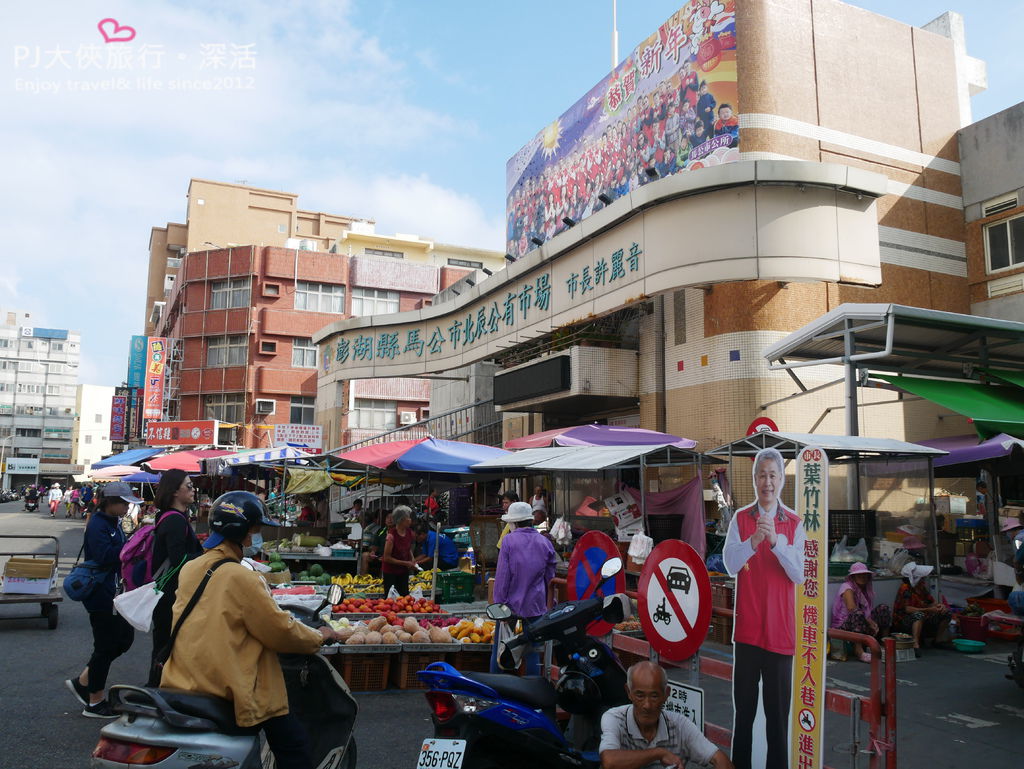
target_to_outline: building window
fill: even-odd
[[[674,345],[686,344],[686,313],[685,290],[676,290],[673,295]]]
[[[52,374],[59,374],[64,373],[64,368],[63,364],[57,363],[47,363],[47,373]]]
[[[1024,264],[1024,216],[1019,216],[986,226],[986,240],[989,263],[989,272],[993,272],[1022,264]]]
[[[242,393],[219,393],[205,396],[205,418],[231,423],[244,423],[244,399]]]
[[[317,364],[317,348],[310,338],[293,338],[293,345],[292,365],[296,367],[311,368],[316,368]]]
[[[60,395],[62,388],[57,385],[46,385],[46,395]]]
[[[8,338],[0,338],[0,349],[5,349],[11,347],[11,340]]]
[[[249,277],[218,281],[211,283],[211,309],[221,309],[247,307],[250,302],[250,292]]]
[[[340,314],[344,312],[344,289],[342,285],[297,281],[294,309]]]
[[[311,397],[293,396],[290,403],[290,415],[289,419],[290,423],[297,424],[310,425],[314,424],[315,398]]]
[[[43,394],[45,391],[45,386],[37,384],[25,384],[19,383],[17,386],[17,392],[21,394]]]
[[[32,428],[16,428],[15,435],[22,438],[37,438],[41,437],[41,430]]]
[[[352,315],[357,316],[366,316],[397,312],[399,308],[399,293],[395,291],[369,288],[353,288],[352,297]]]
[[[172,269],[180,269],[183,261],[181,257],[167,257],[167,268]]]
[[[353,427],[367,429],[388,430],[396,428],[396,419],[397,403],[393,401],[362,399],[356,398],[352,415]]]
[[[277,350],[277,341],[270,341],[264,340],[260,342],[260,352],[263,354],[276,354]]]
[[[0,392],[12,392],[14,388],[13,383],[5,382],[0,382]]]
[[[287,233],[287,225],[285,224],[278,224],[278,233],[282,234]]]
[[[103,415],[99,413],[95,413],[97,414],[94,414],[94,422],[97,424],[101,424],[103,421]]]
[[[87,433],[84,437],[84,443],[87,444],[91,444],[92,442],[92,438],[93,436]]]
[[[447,262],[449,266],[477,269],[483,269],[483,263],[479,261],[467,260],[453,258],[449,258]]]
[[[371,256],[380,256],[392,258],[404,258],[404,252],[390,250],[371,248],[364,248],[364,255]]]
[[[247,337],[243,335],[228,335],[224,336],[210,337],[208,343],[207,366],[215,367],[246,365]]]
[[[51,342],[50,349],[54,352],[63,352],[65,348],[65,344],[60,342]]]

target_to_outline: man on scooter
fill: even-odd
[[[662,710],[669,694],[667,675],[661,666],[649,661],[642,661],[631,666],[627,672],[627,691],[631,704],[612,708],[603,715],[601,722],[602,735],[599,749],[602,769],[661,769],[668,767],[683,769],[692,761],[709,764],[716,769],[733,769],[733,764],[726,755],[704,736],[692,721],[680,714]]]
[[[207,552],[182,567],[173,613],[175,622],[171,640],[172,648],[162,673],[161,687],[212,695],[234,702],[235,720],[241,727],[261,726],[279,769],[312,769],[308,737],[300,721],[289,713],[286,686],[277,653],[315,654],[324,641],[337,638],[337,634],[327,626],[314,631],[277,606],[262,576],[240,564],[243,547],[251,546],[262,525],[274,525],[263,502],[252,493],[238,491],[225,493],[215,501],[210,514],[210,535],[204,544]],[[190,614],[181,622],[181,616],[209,570],[216,568]],[[216,567],[225,558],[233,562]]]

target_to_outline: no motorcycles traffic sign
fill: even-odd
[[[639,618],[646,637],[654,649],[667,659],[677,661],[691,657],[700,647],[708,633],[711,614],[711,586],[707,570],[699,554],[689,545],[679,540],[668,540],[659,544],[648,557],[641,573],[638,589],[639,599]]]

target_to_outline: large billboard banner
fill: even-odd
[[[144,387],[145,370],[146,366],[147,336],[135,335],[131,337],[127,384],[129,387],[140,388]]]
[[[735,161],[739,156],[739,138],[736,59],[735,0],[690,0],[654,33],[636,47],[622,63],[508,161],[506,175],[508,254],[518,257],[621,196],[653,180],[682,171]]]
[[[146,428],[145,442],[151,446],[184,446],[215,445],[217,441],[218,422],[214,420],[199,420],[197,421],[185,421],[147,422]]]
[[[163,406],[164,376],[166,363],[167,347],[166,337],[151,337],[147,339],[143,419],[161,419]]]
[[[126,419],[128,407],[128,400],[127,396],[121,395],[113,395],[112,400],[110,422],[110,431],[109,436],[111,441],[122,442],[126,439]]]

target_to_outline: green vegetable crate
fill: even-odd
[[[440,597],[438,601],[443,604],[448,603],[471,602],[474,598],[474,575],[458,570],[439,572],[436,576],[436,586]]]

